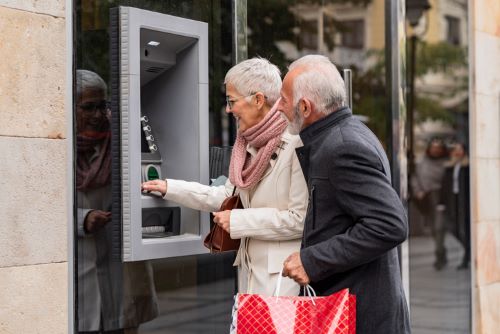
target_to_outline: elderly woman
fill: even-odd
[[[214,213],[214,222],[230,233],[232,239],[242,239],[234,265],[239,266],[239,291],[245,293],[255,293],[272,295],[284,260],[291,252],[298,251],[300,247],[303,228],[303,220],[307,207],[308,197],[306,183],[298,160],[295,154],[295,148],[301,145],[300,137],[291,135],[287,130],[287,122],[281,118],[276,106],[281,86],[280,70],[266,59],[254,58],[239,63],[229,70],[225,77],[226,97],[226,112],[233,114],[238,124],[238,132],[231,157],[229,179],[226,184],[218,187],[205,186],[198,183],[170,179],[150,181],[142,184],[143,191],[160,191],[165,198],[194,209],[209,211],[217,211],[225,198],[231,195],[235,186],[244,208]],[[280,290],[286,295],[298,295],[299,287],[293,280],[284,279]]]

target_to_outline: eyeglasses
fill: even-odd
[[[79,108],[83,111],[87,113],[95,112],[95,110],[101,111],[102,112],[106,111],[107,107],[107,102],[106,100],[102,100],[102,101],[96,103],[94,102],[88,102],[81,104],[78,105]]]
[[[241,96],[237,98],[232,99],[228,96],[226,96],[226,106],[231,110],[236,102],[241,99],[244,98],[256,95],[258,93],[256,92],[245,96]],[[264,96],[264,99],[267,99],[267,96]]]
[[[231,99],[230,96],[226,96],[226,104],[229,109],[232,109],[235,103],[241,99],[244,98],[252,96],[253,96],[257,93],[253,93],[245,96],[241,96],[237,98]]]

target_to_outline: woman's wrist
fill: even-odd
[[[165,197],[168,191],[168,183],[167,179],[162,180],[165,182],[165,186],[164,193],[162,193],[162,197]]]

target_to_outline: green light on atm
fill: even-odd
[[[159,179],[159,175],[158,170],[154,167],[149,167],[147,172],[148,180],[152,180]]]

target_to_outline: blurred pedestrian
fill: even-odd
[[[434,138],[428,144],[425,154],[420,161],[416,164],[415,173],[411,177],[411,186],[412,194],[417,208],[424,218],[424,224],[430,226],[435,248],[435,259],[433,265],[436,270],[440,270],[446,265],[447,261],[446,250],[444,244],[444,238],[446,230],[443,218],[436,209],[439,202],[440,192],[444,170],[444,164],[448,158],[447,148],[443,140],[439,138]]]
[[[451,151],[450,160],[445,166],[444,174],[442,182],[439,211],[443,211],[446,223],[451,233],[462,244],[464,251],[463,256],[460,264],[457,269],[465,269],[469,267],[470,259],[470,202],[469,204],[470,188],[469,160],[466,150],[465,145],[461,143],[455,143]]]

